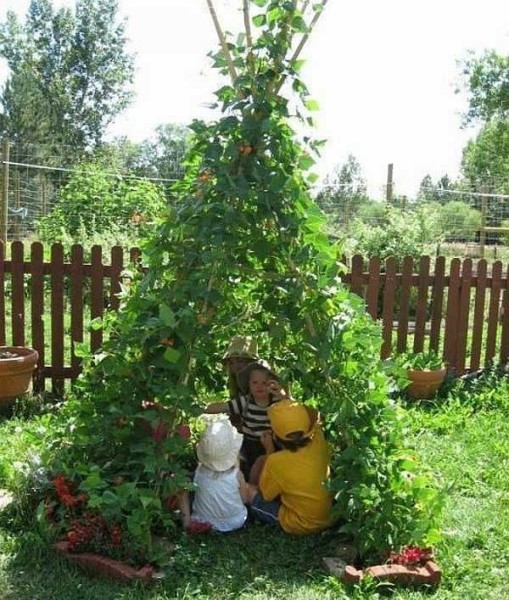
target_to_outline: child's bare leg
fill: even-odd
[[[190,525],[191,518],[190,499],[188,490],[183,490],[178,494],[177,499],[178,507],[181,512],[182,516],[182,520],[184,528],[186,528]]]
[[[248,480],[250,484],[258,485],[262,470],[264,466],[267,459],[267,455],[265,455],[257,458],[252,467],[250,471]]]

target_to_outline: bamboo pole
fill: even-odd
[[[310,24],[308,30],[301,40],[296,49],[294,53],[290,59],[290,63],[296,61],[309,38],[309,37],[322,13],[328,1],[329,0],[322,0],[321,6],[321,10],[316,11]],[[281,88],[287,76],[283,76],[275,90],[277,94]],[[304,7],[307,8],[307,2]]]
[[[253,44],[252,41],[252,37],[250,21],[249,0],[243,0],[243,11],[245,31],[246,35],[247,47],[251,49]]]
[[[235,85],[237,79],[237,75],[235,67],[230,53],[224,33],[222,29],[215,9],[212,0],[206,0],[207,5],[215,27],[225,58],[228,64],[228,68],[230,75],[231,80],[233,85]]]

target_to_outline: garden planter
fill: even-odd
[[[433,370],[420,370],[408,369],[407,374],[411,382],[407,390],[409,396],[416,399],[427,399],[432,397],[437,391],[444,380],[447,371],[446,367],[441,369]]]
[[[23,394],[27,393],[29,390],[33,372],[37,366],[38,354],[36,350],[25,347],[8,347],[2,346],[0,349],[0,401],[10,401]]]
[[[63,541],[55,544],[54,547],[57,552],[68,560],[78,565],[90,575],[99,576],[103,576],[114,580],[126,582],[133,581],[140,581],[149,582],[158,578],[152,566],[148,565],[141,568],[135,568],[113,559],[108,558],[92,553],[74,553],[69,551],[69,546],[68,542]]]

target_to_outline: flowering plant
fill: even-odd
[[[391,552],[389,556],[389,563],[402,565],[405,566],[424,566],[426,562],[433,559],[432,548],[422,548],[415,546],[406,546],[401,549],[399,553]]]
[[[122,551],[122,544],[127,536],[117,523],[107,523],[103,515],[87,508],[89,497],[84,493],[76,493],[72,482],[62,475],[58,475],[52,478],[52,498],[48,498],[44,504],[44,515],[47,521],[54,527],[56,535],[67,544],[69,551],[74,552],[100,551],[101,554],[117,558],[122,558],[128,554]],[[128,546],[132,545],[130,540]]]

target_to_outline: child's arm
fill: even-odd
[[[239,488],[241,498],[244,504],[250,504],[252,501],[258,490],[256,486],[252,484],[246,482],[244,476],[241,471],[238,472]]]
[[[211,414],[228,413],[229,415],[228,403],[226,402],[215,402],[217,403],[212,403],[207,406],[204,412],[207,414]]]

